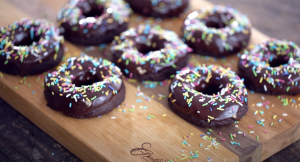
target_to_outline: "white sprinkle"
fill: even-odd
[[[264,86],[264,90],[267,91],[267,88],[265,84]]]
[[[67,98],[72,94],[68,94],[67,96],[66,94],[66,98]]]
[[[261,103],[257,103],[256,106],[260,107],[264,104]]]
[[[283,116],[287,116],[287,114],[283,114]]]
[[[111,117],[111,119],[116,119],[116,117]]]
[[[238,125],[236,125],[234,126],[238,128]]]
[[[260,99],[265,100],[265,97],[263,96],[260,97],[262,98]]]
[[[238,134],[243,134],[243,132],[239,131]]]
[[[210,148],[205,148],[205,150],[208,150]]]
[[[197,113],[200,113],[200,111],[197,111]]]
[[[265,119],[261,119],[260,121],[265,121]]]
[[[250,133],[254,133],[254,131],[250,131]]]
[[[183,152],[185,151],[181,149],[181,152]]]

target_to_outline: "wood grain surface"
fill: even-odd
[[[253,157],[253,155],[259,155],[262,149],[263,159],[269,156],[285,147],[289,144],[295,141],[298,137],[299,133],[297,127],[293,126],[298,122],[297,117],[299,112],[295,112],[292,110],[277,111],[278,107],[274,112],[268,110],[266,114],[267,117],[270,118],[275,114],[288,113],[291,119],[285,123],[283,122],[278,125],[274,127],[261,128],[257,126],[254,128],[255,132],[260,131],[261,133],[252,134],[248,135],[244,138],[238,138],[234,140],[241,142],[241,148],[232,147],[228,141],[230,137],[221,137],[224,138],[228,138],[227,142],[221,144],[239,156],[241,161],[246,161],[249,157],[254,161],[261,157]],[[55,14],[60,7],[64,2],[62,1],[43,0],[39,1],[31,0],[30,2],[25,0],[24,1],[10,0],[9,3],[1,2],[0,0],[0,6],[4,8],[0,12],[0,18],[1,20],[0,25],[8,24],[16,19],[20,18],[19,16],[25,17],[42,18],[40,17],[46,18],[50,20],[55,21]],[[217,132],[221,131],[225,134],[236,132],[240,130],[247,132],[248,131],[247,124],[251,123],[254,125],[253,115],[248,115],[241,122],[239,125],[239,128],[231,127],[222,127],[224,128],[213,129],[212,136],[217,136]],[[142,88],[142,90],[145,94],[149,96],[160,93],[161,94],[167,95],[167,86],[164,86],[153,90]],[[17,94],[21,95],[19,91],[25,90],[25,93],[28,89],[19,86],[18,91],[13,90],[16,85],[21,78],[18,78],[11,88],[8,90],[6,95],[13,94],[11,95]],[[233,63],[228,63],[228,62],[224,64],[224,60],[216,62],[224,66],[232,66],[234,70],[235,63],[234,65],[234,57],[226,58]],[[257,101],[262,100],[260,95],[258,96],[252,95],[249,100]],[[165,106],[166,104],[166,100],[161,100],[157,99],[153,102],[159,105],[159,103]],[[35,121],[39,121],[43,120],[42,117],[34,117],[29,120]],[[28,106],[22,105],[17,105],[21,103],[11,103],[10,101],[11,105],[17,107],[26,107]],[[265,35],[258,38],[256,36],[254,41],[262,40],[266,39]],[[280,100],[274,100],[274,105],[281,107]],[[132,89],[135,89],[136,84],[131,83],[126,85]],[[78,50],[74,48],[70,45],[70,51],[72,50],[76,51],[75,54],[81,54]],[[27,116],[30,116],[29,112],[25,112],[26,110],[18,110]],[[13,13],[15,14],[10,14],[9,18],[5,17],[2,13]],[[201,61],[199,62],[207,62],[207,60],[203,60],[202,58],[196,57],[194,58]],[[272,148],[274,141],[279,141],[275,144],[281,147]],[[172,114],[168,109],[163,109],[164,113],[168,112],[167,115]],[[264,129],[268,129],[268,135],[263,134],[262,131]],[[253,111],[258,107],[253,106],[249,113],[253,114]],[[89,51],[89,54],[95,55],[97,51]],[[75,151],[69,148],[74,146],[74,144],[70,143],[68,147],[71,151]],[[255,140],[258,134],[261,140],[258,142]],[[45,160],[55,156],[44,156]],[[3,153],[4,157],[8,159],[12,158]],[[167,22],[164,26],[167,28],[171,27]],[[208,130],[202,128],[200,132],[207,132]],[[266,99],[264,100],[272,99],[272,97],[264,96]],[[260,145],[261,142],[265,144],[265,149]],[[296,136],[289,136],[290,138],[286,139],[286,136],[292,134]],[[216,63],[213,59],[209,59],[209,62]],[[52,130],[47,130],[48,128],[43,128],[43,130],[47,132]],[[272,134],[280,134],[280,136],[272,136]],[[64,141],[57,140],[61,143],[65,145]],[[132,119],[134,114],[129,114]],[[70,141],[77,139],[66,139]],[[105,120],[104,117],[98,120]],[[30,5],[30,3],[34,3],[36,5]],[[41,123],[36,124],[41,127]],[[49,128],[52,128],[51,124],[49,124]],[[290,127],[294,129],[286,130]],[[173,133],[173,135],[178,135],[178,133]],[[96,157],[99,161],[101,157]],[[157,108],[154,112],[158,113]],[[195,129],[194,133],[199,131]],[[30,108],[31,103],[28,103],[28,104]],[[45,13],[43,14],[35,14],[37,13]],[[81,49],[86,50],[82,46]],[[136,98],[135,96],[131,96],[132,98]],[[3,139],[7,139],[6,135]],[[88,152],[85,156],[89,156]],[[165,122],[170,122],[167,119]],[[184,130],[181,130],[183,135]],[[164,139],[163,143],[164,142],[168,143]],[[25,154],[23,153],[19,153],[20,155]],[[268,121],[270,119],[264,118]],[[106,118],[110,121],[109,117]],[[41,87],[35,87],[39,89]],[[164,120],[164,118],[158,120]],[[283,137],[286,140],[282,140]],[[57,114],[54,112],[50,112],[52,113]],[[52,132],[55,133],[60,133],[58,132]],[[61,136],[67,136],[65,135],[60,135]],[[175,21],[180,21],[179,19]],[[6,80],[7,75],[5,75]],[[128,94],[129,96],[133,94]],[[188,128],[190,125],[188,123]],[[173,141],[169,143],[174,143]],[[161,150],[157,148],[153,148],[156,149]],[[178,30],[178,28],[174,30]],[[182,124],[181,122],[178,124]],[[249,150],[251,151],[249,154]],[[234,154],[232,157],[234,158]],[[253,35],[257,36],[256,34]],[[10,76],[7,77],[10,78]],[[65,118],[62,119],[65,120]]]

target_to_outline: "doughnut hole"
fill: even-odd
[[[31,37],[30,30],[27,29],[26,31],[19,31],[21,32],[16,31],[16,33],[14,35],[14,39],[13,41],[15,46],[29,46],[33,44],[33,42],[38,42],[40,40],[41,36],[38,36],[34,34],[32,38],[32,35]]]
[[[205,18],[204,18],[203,22],[204,21],[207,27],[219,29],[221,28],[225,28],[233,18],[233,16],[226,12],[224,13],[220,13],[216,12],[213,14],[209,15]]]
[[[80,74],[75,77],[72,81],[73,85],[74,83],[76,87],[88,86],[93,84],[94,83],[98,82],[103,81],[103,79],[96,76],[89,72],[81,72]]]
[[[274,50],[269,46],[267,46],[269,52],[264,52],[264,60],[265,60],[269,63],[270,67],[278,67],[285,64],[288,64],[290,58],[285,51],[279,51],[279,52]],[[289,49],[291,49],[287,51],[294,51],[294,48],[291,46],[289,46]]]
[[[151,39],[149,39],[150,44],[147,44],[147,40],[146,43],[144,40],[146,40],[145,38],[141,38],[146,36],[142,36],[135,38],[135,42],[137,50],[144,55],[146,55],[150,52],[160,50],[164,48],[165,47],[164,45],[166,41],[165,39],[160,39],[158,35],[154,35]]]
[[[219,82],[219,80],[214,80],[212,77],[208,83],[204,80],[201,81],[199,85],[195,87],[195,90],[202,93],[203,94],[210,95],[214,95],[214,94],[216,95],[221,92],[221,88],[222,89],[220,85],[222,84],[217,82]]]
[[[82,19],[90,17],[96,17],[96,18],[100,16],[104,13],[104,9],[103,6],[98,7],[98,5],[90,4],[89,2],[85,1],[80,1],[77,5],[81,10],[82,12],[82,16],[81,14],[80,19]]]

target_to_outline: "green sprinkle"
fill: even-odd
[[[36,79],[37,83],[40,79],[40,77],[39,77]]]
[[[93,98],[90,99],[92,100],[96,99],[96,97],[95,95]]]
[[[209,129],[210,132],[212,132],[212,129]]]
[[[149,117],[154,118],[155,118],[155,116],[150,114],[148,114]]]
[[[231,140],[233,140],[233,138],[232,134],[230,134]]]
[[[16,89],[18,89],[17,85],[15,88]]]
[[[78,29],[78,27],[74,26],[76,27],[72,27],[72,31],[77,31]]]
[[[257,141],[259,141],[259,136],[257,136]]]
[[[289,88],[288,86],[286,91],[288,92],[290,88],[290,86]]]

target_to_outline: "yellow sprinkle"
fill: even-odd
[[[189,156],[185,156],[185,157],[181,159],[181,161],[187,159],[188,157]]]
[[[214,119],[214,117],[210,116],[208,116],[209,118]]]
[[[233,118],[237,118],[235,117],[237,116],[233,115],[232,114]]]
[[[274,114],[273,119],[276,119],[277,115],[275,115]]]
[[[54,95],[54,92],[52,92],[52,95]]]
[[[168,97],[170,98],[172,95],[172,93],[170,93]]]
[[[190,135],[193,135],[193,133],[190,133]]]
[[[154,98],[155,96],[156,95],[152,95],[151,98]]]
[[[165,114],[161,115],[165,117],[167,115]]]
[[[262,83],[263,77],[260,78],[260,83]]]
[[[42,63],[42,60],[39,60],[40,63]]]
[[[173,100],[171,101],[174,102],[177,100],[175,99]]]
[[[57,54],[54,55],[54,60],[58,59],[57,58]]]

